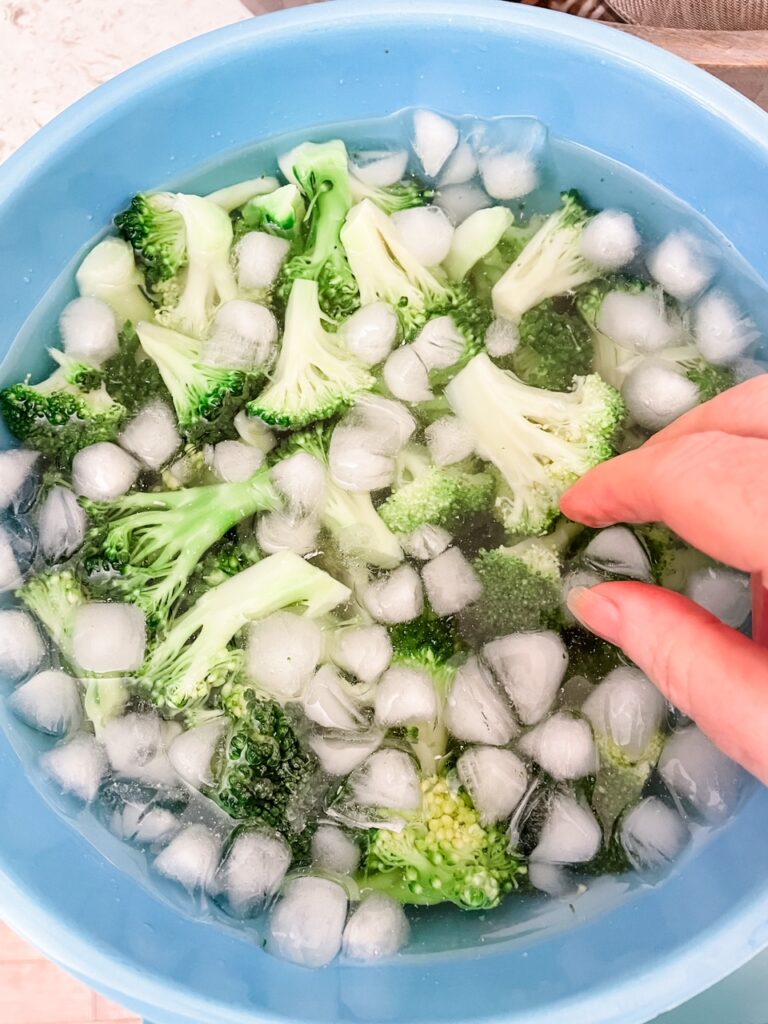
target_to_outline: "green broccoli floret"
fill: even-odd
[[[363,891],[371,889],[386,893],[404,904],[427,905],[451,903],[468,910],[485,910],[497,906],[503,896],[517,888],[526,871],[520,860],[510,852],[504,830],[494,827],[484,828],[467,795],[461,791],[454,793],[445,779],[433,777],[422,782],[423,804],[421,812],[399,832],[382,829],[375,831],[370,838],[366,857],[358,878]]]
[[[320,461],[326,470],[325,490],[322,508],[319,512],[320,521],[341,556],[383,569],[394,569],[403,559],[403,553],[397,538],[384,522],[372,503],[370,493],[346,491],[337,485],[330,476],[328,455],[331,433],[330,427],[318,425],[314,428],[295,434],[278,454],[279,458],[287,457],[298,451],[304,451]]]
[[[600,270],[581,255],[581,236],[591,217],[576,192],[562,193],[562,207],[549,217],[523,249],[519,256],[493,287],[492,295],[495,314],[518,324],[523,314],[548,298],[570,293],[582,285],[600,276]]]
[[[105,386],[112,397],[126,408],[129,414],[137,412],[155,398],[170,400],[169,394],[156,363],[145,354],[140,344],[138,336],[132,322],[127,322],[119,334],[119,351],[102,365],[102,373]]]
[[[469,345],[480,346],[490,319],[490,310],[463,284],[450,283],[435,270],[423,266],[403,244],[392,222],[378,206],[369,200],[364,200],[351,209],[341,233],[341,238],[360,291],[360,301],[364,305],[378,301],[386,301],[395,308],[400,318],[405,339],[411,340],[429,319],[450,314]]]
[[[522,316],[519,327],[520,343],[508,362],[508,366],[525,384],[554,391],[568,391],[574,379],[591,373],[593,362],[593,346],[590,331],[581,319],[569,312],[559,311],[552,300],[547,300]]]
[[[698,570],[716,564],[711,558],[692,547],[661,523],[640,525],[635,528],[638,535],[646,546],[650,555],[654,578],[659,585],[674,591],[683,592],[691,575]]]
[[[0,408],[10,431],[21,441],[51,458],[69,463],[80,449],[96,442],[115,440],[126,415],[126,408],[110,396],[104,387],[102,371],[56,350],[49,350],[58,367],[46,380],[34,385],[26,381],[11,386],[0,392]]]
[[[359,306],[358,288],[340,240],[340,231],[353,202],[351,191],[347,151],[343,142],[335,140],[322,144],[306,143],[299,146],[279,161],[286,176],[299,187],[307,203],[307,213],[298,252],[284,263],[277,286],[277,293],[286,301],[297,278],[317,281],[320,306],[330,317],[340,319],[351,315]]]
[[[286,308],[284,332],[279,356],[268,385],[248,407],[249,413],[280,429],[299,429],[313,422],[330,418],[354,402],[356,395],[373,387],[374,378],[364,366],[352,357],[338,337],[324,329],[317,281],[300,279],[294,282]]]
[[[417,619],[389,627],[389,633],[393,647],[393,657],[400,662],[422,662],[439,665],[444,665],[461,652],[462,646],[453,617],[438,617],[431,608],[427,607]]]
[[[169,193],[141,193],[134,196],[129,207],[115,217],[115,224],[121,236],[130,243],[138,261],[144,269],[146,284],[151,294],[161,290],[183,270],[187,262],[186,224]]]
[[[186,592],[194,594],[194,598],[214,587],[259,561],[263,556],[255,537],[251,522],[248,521],[240,524],[218,543],[214,545],[205,553],[196,566],[190,579],[190,584]]]
[[[229,648],[230,642],[247,623],[280,610],[295,607],[311,618],[322,616],[349,598],[349,589],[292,552],[284,551],[268,557],[207,592],[181,617],[172,622],[164,638],[152,647],[139,673],[139,679],[145,693],[156,705],[176,709],[203,701],[214,686],[220,685],[242,667],[242,651]]]
[[[486,472],[477,472],[471,464],[461,464],[445,467],[434,467],[425,449],[417,445],[408,445],[398,457],[398,471],[394,490],[379,508],[379,513],[388,527],[396,533],[408,535],[421,526],[428,524],[454,530],[470,516],[490,510],[493,506],[496,484],[492,475]]]
[[[366,199],[372,201],[388,215],[405,209],[426,205],[434,196],[434,190],[414,178],[407,178],[390,186],[379,187],[366,184],[352,173],[350,177],[350,185],[353,202],[358,203]]]
[[[82,501],[91,523],[85,554],[89,564],[105,565],[118,570],[120,575],[110,577],[107,585],[111,594],[141,606],[156,624],[163,626],[203,554],[240,521],[259,512],[278,508],[281,500],[271,482],[268,469],[264,468],[247,480],[165,492],[132,493],[110,502]]]
[[[250,389],[259,376],[207,365],[203,360],[201,343],[194,338],[154,323],[142,322],[137,325],[137,333],[144,352],[154,362],[171,397],[180,426],[185,432],[198,440],[213,438],[219,439],[230,432],[230,426],[234,416],[247,401]]]
[[[241,212],[243,224],[247,230],[260,230],[291,240],[299,235],[306,213],[306,207],[300,191],[295,184],[287,184],[270,193],[257,195],[251,198],[243,207]]]
[[[707,363],[702,358],[693,363],[685,366],[686,377],[697,386],[701,403],[707,402],[732,387],[736,385],[736,377],[733,368],[728,366],[720,366]]]
[[[597,375],[577,378],[572,391],[565,393],[548,391],[528,386],[513,374],[496,367],[486,354],[479,354],[446,387],[445,394],[450,405],[473,439],[476,453],[496,466],[506,484],[496,498],[497,513],[510,533],[543,534],[559,514],[559,499],[568,487],[594,466],[614,455],[614,437],[624,417],[624,405],[620,395]]]
[[[95,297],[107,303],[112,309],[121,323],[152,319],[153,309],[144,292],[145,283],[143,274],[136,264],[131,246],[124,240],[108,236],[94,247],[85,257],[76,273],[76,282],[81,295]]]
[[[638,802],[645,786],[660,757],[665,741],[665,735],[660,731],[655,732],[643,754],[635,760],[630,760],[625,752],[608,738],[597,733],[596,741],[600,759],[600,765],[595,780],[591,801],[593,809],[604,830],[605,835],[609,837],[617,820],[625,810]]]
[[[31,577],[17,593],[18,597],[39,620],[70,667],[75,667],[73,648],[74,620],[77,612],[87,599],[80,582],[70,570],[44,573]]]

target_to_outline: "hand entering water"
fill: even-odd
[[[753,574],[755,640],[749,640],[682,595],[640,582],[611,582],[572,591],[567,602],[574,615],[596,634],[621,647],[679,709],[689,716],[726,753],[768,784],[768,610],[764,585],[768,585],[768,379],[768,375],[752,379],[680,418],[638,449],[599,466],[577,483],[561,500],[562,511],[572,519],[598,529],[616,523],[663,522],[693,546],[728,565]]]

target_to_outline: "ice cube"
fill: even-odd
[[[238,282],[242,289],[255,291],[269,288],[273,285],[290,250],[290,244],[287,240],[259,231],[253,231],[245,234],[237,243],[234,251]]]
[[[581,252],[585,259],[601,269],[611,271],[618,270],[633,260],[639,249],[641,240],[631,214],[618,210],[606,209],[594,216],[583,231],[581,238]]]
[[[170,809],[150,803],[139,803],[129,802],[115,811],[111,820],[111,828],[121,839],[141,845],[155,845],[168,840],[180,827],[179,819]]]
[[[77,452],[73,460],[72,469],[72,484],[76,493],[94,501],[112,501],[129,491],[133,486],[138,476],[140,467],[138,461],[117,445],[110,442],[100,442],[86,447]]]
[[[77,609],[74,615],[73,630],[73,653],[77,664],[87,672],[119,674],[135,671],[140,667],[144,659],[146,643],[146,626],[145,615],[137,606],[127,603],[88,602]]]
[[[447,256],[450,249],[454,231],[454,226],[440,207],[432,205],[413,207],[392,213],[391,218],[404,245],[423,266],[432,267],[441,264]]]
[[[354,874],[360,863],[361,853],[360,847],[341,828],[326,824],[319,825],[312,838],[311,849],[312,866],[316,869],[330,871],[340,874]]]
[[[36,674],[16,689],[12,694],[9,701],[11,708],[17,716],[33,728],[52,735],[63,735],[79,728],[82,718],[82,705],[76,680],[64,672],[56,670],[48,670]]]
[[[602,837],[601,827],[589,807],[572,796],[564,793],[558,793],[552,798],[547,818],[539,836],[537,844],[530,858],[532,862],[541,861],[552,864],[575,864],[590,862],[600,849]]]
[[[312,677],[320,660],[323,649],[323,636],[320,628],[313,620],[288,612],[278,612],[252,624],[249,631],[246,658],[246,668],[249,678],[269,693],[283,699],[296,699]]]
[[[433,722],[436,720],[438,709],[437,697],[432,679],[426,672],[403,665],[393,665],[383,674],[376,689],[375,702],[375,718],[377,723],[384,728],[389,728]]]
[[[491,322],[486,332],[485,339],[485,344],[489,355],[494,358],[503,358],[514,353],[519,345],[520,341],[519,329],[514,322],[501,318],[497,318]]]
[[[394,624],[410,621],[418,617],[423,609],[423,595],[421,581],[416,571],[411,566],[405,565],[379,578],[367,586],[362,595],[363,604],[374,619],[386,624]]]
[[[685,592],[689,598],[714,615],[727,625],[736,628],[742,627],[751,613],[752,601],[749,576],[732,569],[721,566],[707,566],[693,572],[686,583]]]
[[[352,355],[369,368],[385,361],[397,342],[400,330],[399,320],[392,306],[384,302],[375,302],[362,307],[340,326],[338,334]]]
[[[98,298],[90,297],[80,297],[69,302],[62,311],[59,321],[59,327],[65,352],[70,356],[79,358],[92,365],[99,365],[119,352],[117,320],[113,311],[107,303]]]
[[[456,325],[454,318],[448,315],[431,318],[421,330],[413,342],[412,347],[428,370],[445,369],[454,365],[462,356],[466,347],[466,342]]]
[[[483,189],[472,183],[442,186],[434,201],[447,215],[453,224],[457,227],[463,223],[468,217],[479,210],[491,207],[493,202]]]
[[[291,862],[292,856],[289,846],[280,836],[263,829],[248,829],[239,833],[232,843],[219,869],[221,886],[233,910],[242,916],[258,909],[273,899],[279,891]]]
[[[223,482],[242,482],[251,478],[262,466],[264,459],[264,454],[258,449],[241,441],[233,440],[225,440],[216,444],[213,449],[212,468],[217,478]]]
[[[715,268],[702,240],[684,231],[676,231],[666,237],[650,254],[647,260],[647,266],[652,276],[666,292],[681,301],[691,300],[708,286],[714,276]]]
[[[124,428],[118,439],[121,446],[133,455],[146,467],[156,471],[169,462],[182,443],[174,413],[166,403],[158,400],[147,405]]]
[[[559,781],[579,779],[595,773],[598,765],[596,752],[592,731],[588,722],[567,712],[557,712],[534,728],[521,739],[519,746],[521,752],[536,762],[547,774]]]
[[[568,654],[560,635],[551,631],[512,634],[493,640],[483,647],[483,656],[494,674],[506,691],[523,725],[532,725],[540,721],[551,708],[568,666]]]
[[[15,590],[21,586],[33,562],[36,546],[35,538],[25,524],[18,520],[7,520],[0,524],[0,593],[6,593]]]
[[[80,732],[70,739],[43,754],[41,764],[44,770],[64,791],[72,794],[87,803],[92,802],[97,796],[108,767],[107,758],[103,748],[93,737]]]
[[[760,338],[760,332],[755,323],[743,314],[734,301],[724,292],[717,290],[711,290],[699,301],[695,308],[693,322],[694,335],[697,346],[702,355],[708,362],[716,364],[731,364]]]
[[[180,830],[171,840],[154,861],[154,868],[160,874],[177,882],[190,892],[210,889],[212,884],[219,861],[221,849],[221,843],[217,836],[203,824],[191,824]]]
[[[510,707],[497,690],[489,673],[476,657],[470,657],[458,671],[448,693],[445,710],[445,724],[456,739],[471,743],[478,743],[499,746],[507,745],[518,731]]]
[[[45,653],[45,647],[36,624],[29,614],[19,609],[0,610],[0,674],[15,682],[29,675],[38,667]]]
[[[318,459],[303,451],[299,451],[276,463],[271,472],[273,482],[288,503],[292,512],[299,516],[306,516],[318,513],[324,501],[326,477],[325,469]]]
[[[386,748],[375,751],[349,778],[350,790],[355,801],[365,806],[402,811],[417,811],[421,806],[421,788],[419,776],[412,758],[403,751],[392,748]]]
[[[113,771],[117,777],[144,782],[151,785],[172,785],[176,780],[176,775],[166,755],[162,720],[156,715],[130,712],[126,715],[112,719],[105,726],[100,737]]]
[[[403,543],[406,553],[416,560],[425,561],[432,559],[443,553],[452,541],[451,535],[441,527],[426,524],[416,529]]]
[[[331,476],[335,483],[345,490],[356,492],[367,492],[379,490],[391,485],[395,476],[395,461],[393,457],[378,450],[379,440],[373,433],[365,429],[352,426],[340,425],[333,432],[329,449],[329,464]]]
[[[408,921],[403,908],[395,899],[382,893],[373,893],[363,899],[350,917],[343,934],[343,951],[346,956],[355,960],[370,962],[393,956],[407,943],[410,932]]]
[[[208,365],[227,370],[234,370],[251,373],[264,366],[271,360],[278,337],[278,326],[274,314],[265,305],[242,299],[234,299],[222,304],[215,312],[211,335],[203,345],[203,361]]]
[[[430,604],[434,612],[441,617],[456,614],[479,599],[483,589],[479,578],[473,567],[458,548],[452,547],[425,564],[422,570],[422,577]]]
[[[495,149],[480,156],[479,165],[480,173],[485,190],[491,197],[502,200],[518,199],[530,194],[537,188],[539,180],[537,166],[530,154],[522,151],[507,151]]]
[[[416,153],[421,162],[425,175],[435,179],[458,144],[458,129],[454,123],[429,110],[419,110],[414,113],[413,124],[414,135],[413,146]]]
[[[599,532],[585,548],[584,557],[597,569],[612,575],[643,581],[650,581],[652,577],[651,565],[646,548],[629,528],[622,526],[613,526]]]
[[[302,517],[278,512],[272,512],[260,516],[257,523],[256,534],[259,545],[268,555],[287,550],[300,555],[306,555],[316,550],[320,527],[319,520],[313,516]]]
[[[214,782],[212,763],[214,756],[229,725],[228,719],[222,715],[183,732],[174,739],[168,748],[168,758],[172,767],[187,784],[199,790],[205,786],[212,786]]]
[[[471,180],[477,172],[477,161],[471,144],[466,141],[460,141],[452,154],[445,163],[439,181],[440,188],[451,185],[461,185]]]
[[[648,797],[626,815],[621,826],[620,839],[630,861],[637,870],[661,868],[667,866],[677,859],[690,841],[690,832],[678,813],[656,797]]]
[[[344,778],[362,765],[371,754],[378,749],[383,739],[384,733],[380,730],[373,730],[367,733],[344,736],[318,733],[310,737],[309,744],[319,761],[323,769],[327,774],[336,778]]]
[[[408,154],[406,150],[375,150],[361,152],[354,155],[351,160],[351,170],[353,175],[363,183],[373,188],[386,188],[399,182],[405,176],[408,160]]]
[[[332,636],[330,654],[331,658],[339,667],[364,683],[371,684],[375,682],[390,664],[392,656],[392,643],[385,627],[377,625],[358,627],[343,627],[335,631]]]
[[[630,417],[640,426],[649,431],[660,430],[700,403],[699,389],[695,383],[668,366],[645,359],[628,373],[622,388],[622,392]]]
[[[665,717],[667,705],[663,696],[640,670],[632,667],[620,667],[611,671],[587,698],[582,709],[597,734],[608,740],[620,749],[627,759],[634,762],[642,758],[647,752]]]
[[[370,435],[370,448],[379,454],[394,456],[398,454],[410,439],[416,429],[416,419],[402,403],[376,395],[366,393],[359,397],[354,406],[345,418],[344,423],[365,429]]]
[[[417,403],[430,400],[433,396],[429,386],[429,380],[427,368],[411,344],[405,344],[396,349],[388,356],[383,369],[384,382],[394,397],[410,403]]]
[[[745,785],[746,773],[723,753],[695,726],[690,726],[670,736],[664,748],[658,766],[660,774],[674,795],[699,817],[714,825],[721,824],[731,815],[738,803]]]
[[[474,439],[458,417],[446,416],[435,421],[426,428],[425,435],[433,462],[439,466],[451,465],[469,458],[474,453]]]
[[[58,563],[66,560],[79,550],[83,543],[87,528],[87,520],[86,513],[70,489],[62,486],[54,486],[48,493],[40,511],[38,520],[39,542],[42,554],[48,562]]]
[[[663,294],[655,290],[647,290],[637,293],[618,291],[609,292],[604,299],[597,317],[597,329],[621,347],[642,354],[657,352],[679,341],[681,336],[681,324],[676,320],[670,320],[667,314]]]
[[[578,884],[571,873],[565,868],[560,865],[550,864],[543,861],[533,861],[528,864],[528,880],[534,888],[556,899],[568,899],[578,894]]]
[[[354,694],[354,685],[345,681],[331,665],[324,665],[319,668],[308,684],[303,694],[302,702],[305,714],[308,719],[321,727],[341,731],[353,731],[366,727],[368,719],[364,712],[361,700]]]
[[[271,915],[266,947],[272,955],[306,967],[321,967],[331,962],[340,951],[347,912],[347,896],[341,886],[327,879],[307,877],[293,879]]]
[[[527,786],[527,772],[524,764],[512,751],[488,746],[477,746],[466,749],[459,758],[456,767],[460,781],[469,794],[483,824],[490,825],[509,819],[522,798]]]
[[[0,453],[0,510],[10,509],[15,512],[23,511],[34,497],[37,484],[36,464],[40,456],[38,452],[22,449],[11,449]]]

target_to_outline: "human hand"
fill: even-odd
[[[646,673],[674,705],[690,717],[724,751],[768,785],[768,648],[768,597],[763,585],[768,584],[768,379],[768,375],[752,379],[683,416],[639,448],[595,468],[568,491],[560,504],[565,516],[597,529],[616,523],[663,522],[697,549],[735,568],[753,574],[754,640],[750,640],[683,596],[649,584],[630,582],[611,582],[572,591],[568,599],[569,609],[587,628],[619,647]]]

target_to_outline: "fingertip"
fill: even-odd
[[[619,606],[605,592],[604,583],[592,588],[576,587],[568,595],[566,601],[569,610],[582,625],[606,641],[614,643],[618,642],[621,630],[621,612]]]

